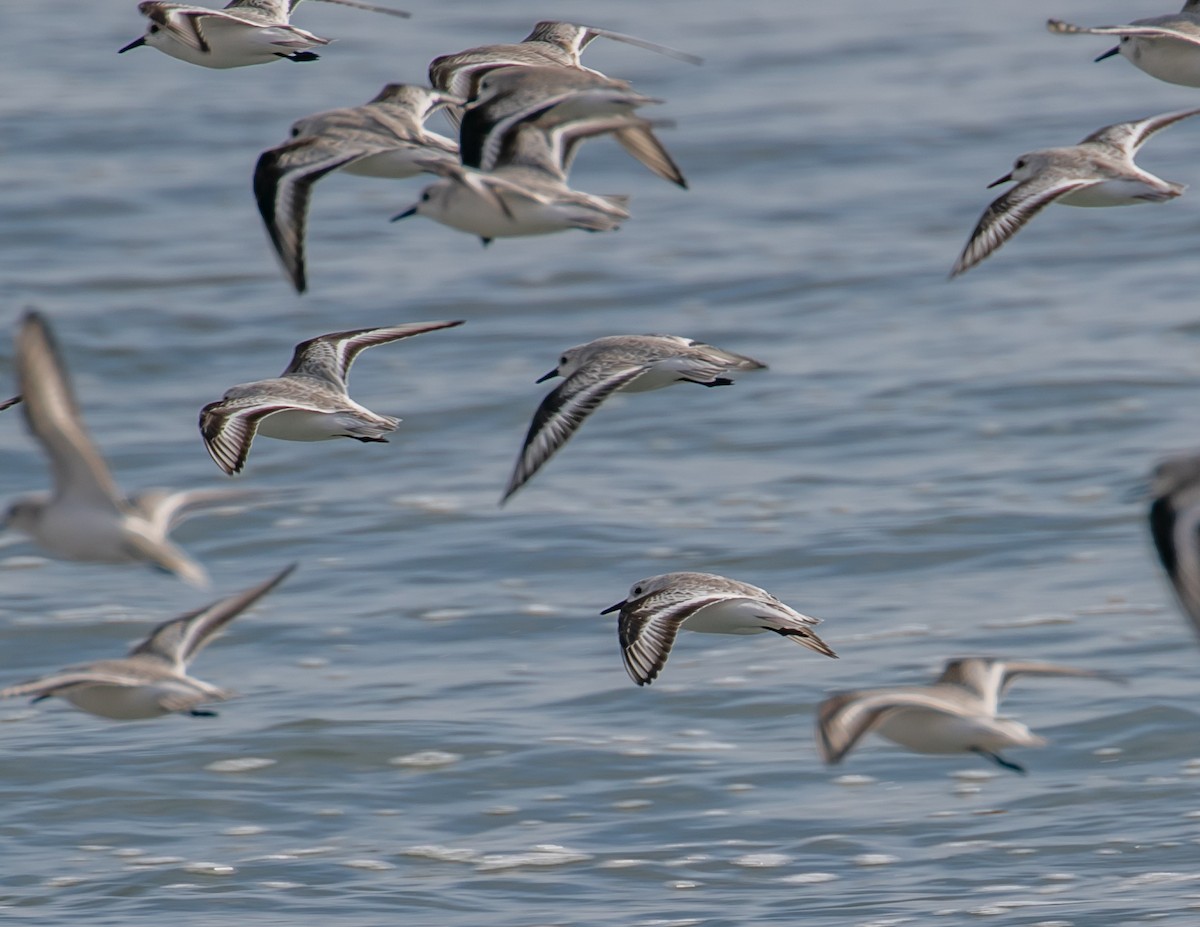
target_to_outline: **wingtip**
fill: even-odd
[[[207,572],[202,568],[197,565],[193,564],[187,568],[183,567],[177,567],[171,570],[176,576],[186,583],[194,588],[205,590],[210,589],[212,585],[211,580]]]
[[[833,750],[831,745],[828,741],[824,726],[818,721],[815,726],[815,734],[814,738],[818,754],[823,763],[828,766],[836,765],[841,761],[842,757]]]
[[[967,263],[963,254],[959,257],[947,275],[947,281],[954,280],[979,263],[981,259]]]
[[[498,507],[503,508],[511,498],[521,487],[524,482],[514,484],[511,480],[505,490],[498,503]]]
[[[268,582],[267,589],[268,591],[284,581],[292,575],[299,566],[299,561],[294,561],[285,566]]]

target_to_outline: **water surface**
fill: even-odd
[[[249,511],[186,523],[177,537],[214,575],[209,595],[148,571],[47,561],[15,534],[0,541],[0,677],[5,683],[123,650],[150,626],[300,561],[299,572],[196,661],[196,675],[241,693],[214,718],[113,724],[52,703],[1,705],[0,906],[33,923],[173,923],[513,925],[988,923],[1010,925],[1194,924],[1199,900],[1195,643],[1154,563],[1135,489],[1161,454],[1199,445],[1200,332],[1195,298],[1198,198],[1131,210],[1049,209],[993,258],[953,283],[944,276],[1013,157],[1029,149],[1074,142],[1101,125],[1196,105],[1196,91],[1158,83],[1120,59],[1092,64],[1106,41],[1045,34],[1046,15],[1096,24],[1155,14],[1114,3],[890,4],[559,3],[549,15],[605,25],[704,55],[702,69],[598,41],[586,61],[667,101],[653,113],[677,124],[661,133],[692,183],[687,193],[660,182],[606,140],[587,146],[571,178],[582,190],[633,195],[633,217],[620,232],[479,243],[425,220],[385,221],[414,201],[421,184],[330,175],[316,187],[309,239],[311,293],[295,297],[276,266],[248,188],[255,158],[303,114],[367,101],[388,80],[422,81],[429,58],[485,42],[518,40],[547,9],[523,1],[423,8],[407,23],[315,3],[300,7],[297,24],[336,39],[318,63],[206,72],[147,49],[115,55],[143,26],[132,4],[18,6],[5,13],[7,92],[0,102],[0,320],[9,331],[25,306],[38,306],[56,325],[89,425],[123,487],[228,485],[200,446],[195,412],[231,384],[278,373],[297,341],[339,328],[460,317],[466,326],[365,353],[353,372],[357,398],[405,421],[390,445],[257,443],[240,485],[263,493]],[[1019,777],[972,757],[920,757],[870,739],[836,769],[822,768],[811,739],[813,708],[829,690],[928,680],[947,657],[977,653],[1039,658],[1129,674],[1128,687],[1072,680],[1019,683],[1005,706],[1052,742],[1012,754],[1031,771]],[[606,335],[653,330],[700,338],[763,359],[772,369],[724,390],[675,389],[612,399],[505,509],[496,504],[543,386],[533,384],[565,347]],[[836,662],[776,639],[684,636],[654,687],[633,687],[621,667],[612,620],[597,615],[643,576],[679,569],[716,571],[763,586],[824,623]],[[0,418],[0,498],[46,487],[45,463],[14,410]],[[1197,185],[1197,121],[1154,137],[1139,160],[1162,177]]]

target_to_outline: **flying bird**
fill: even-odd
[[[296,568],[294,563],[263,583],[220,600],[204,608],[160,624],[124,657],[81,664],[0,690],[0,698],[32,696],[34,703],[57,696],[88,713],[116,720],[140,720],[177,712],[197,716],[215,716],[215,712],[198,706],[228,699],[233,694],[187,674],[189,662],[232,620],[272,590]]]
[[[673,572],[643,579],[633,585],[626,599],[604,610],[600,614],[618,611],[618,636],[626,669],[631,679],[640,686],[651,684],[664,667],[679,630],[739,635],[755,634],[772,631],[827,657],[836,658],[836,653],[811,629],[821,620],[799,613],[761,588],[716,574],[693,572]]]
[[[625,81],[614,80],[588,70],[545,66],[501,67],[486,72],[476,85],[475,96],[467,106],[459,131],[462,164],[484,170],[494,170],[504,157],[514,125],[531,122],[548,129],[598,117],[634,116],[640,107],[663,102],[637,92]],[[655,174],[685,189],[688,185],[680,169],[653,131],[657,124],[642,119],[615,120],[608,129],[626,150]],[[579,139],[573,139],[573,144],[563,152],[559,166],[564,173],[569,169]]]
[[[49,460],[55,491],[24,496],[10,503],[2,525],[22,531],[49,554],[60,559],[109,563],[143,562],[176,575],[192,585],[205,586],[208,582],[206,571],[168,538],[171,530],[200,506],[245,498],[245,493],[226,489],[174,491],[156,489],[125,496],[118,487],[85,428],[64,365],[46,320],[38,312],[27,311],[20,324],[16,341],[16,366],[25,422]]]
[[[596,27],[557,21],[541,21],[536,24],[528,36],[518,43],[484,45],[434,59],[429,68],[430,85],[466,99],[476,97],[479,81],[490,71],[500,67],[549,66],[581,70],[602,76],[599,72],[583,67],[580,53],[596,38],[607,38],[649,50],[693,64],[702,64],[702,59],[694,55],[628,35]],[[451,109],[450,114],[456,125],[461,113]]]
[[[392,217],[392,222],[419,215],[479,237],[485,246],[496,238],[544,235],[576,229],[592,232],[615,231],[628,216],[628,196],[590,194],[571,188],[567,182],[565,165],[577,140],[611,132],[632,122],[646,122],[639,117],[620,115],[577,120],[561,125],[543,126],[532,120],[511,127],[494,171],[484,171],[445,162],[429,162],[424,167],[442,178],[426,187],[412,207]]]
[[[1054,19],[1047,20],[1048,31],[1057,34],[1085,34],[1119,36],[1119,44],[1095,58],[1096,63],[1119,54],[1147,74],[1166,82],[1200,88],[1200,0],[1187,0],[1180,13],[1134,20],[1130,24],[1092,27],[1079,26]]]
[[[988,186],[1011,182],[1017,184],[987,206],[950,273],[950,277],[958,276],[988,257],[1042,210],[1053,202],[1084,207],[1101,207],[1163,202],[1182,195],[1185,185],[1166,181],[1138,167],[1133,160],[1138,150],[1153,134],[1181,120],[1200,114],[1200,109],[1190,109],[1102,127],[1074,146],[1039,150],[1020,155],[1010,172]]]
[[[211,458],[229,476],[242,470],[256,434],[291,441],[318,441],[344,437],[366,442],[387,443],[385,435],[395,430],[401,419],[377,414],[351,399],[347,387],[348,372],[358,354],[370,347],[386,344],[420,334],[463,324],[461,320],[413,323],[389,327],[358,329],[322,335],[296,345],[290,364],[279,377],[237,385],[226,391],[223,399],[206,405],[200,412],[199,428]]]
[[[599,405],[614,392],[640,392],[663,388],[681,382],[711,387],[731,385],[733,372],[765,369],[766,365],[751,358],[684,337],[660,334],[607,336],[565,350],[555,368],[538,379],[539,384],[556,376],[565,379],[543,399],[535,414],[500,504],[506,501],[549,461]]]
[[[1149,513],[1149,523],[1154,546],[1182,608],[1200,634],[1200,457],[1193,454],[1169,458],[1157,465],[1151,480],[1151,491],[1154,497]]]
[[[933,754],[974,753],[1015,772],[1026,773],[1025,767],[1003,757],[999,752],[1010,747],[1037,747],[1047,742],[1021,722],[996,716],[1000,700],[1018,676],[1097,678],[1118,682],[1122,679],[1095,671],[1034,661],[1006,661],[988,658],[972,657],[947,661],[940,676],[932,685],[868,689],[836,693],[819,703],[816,730],[817,747],[825,763],[837,764],[871,731],[915,752]]]
[[[416,176],[427,169],[421,165],[439,161],[458,164],[458,145],[454,141],[424,128],[424,122],[442,107],[463,101],[443,92],[409,84],[389,84],[364,106],[320,112],[294,122],[290,140],[261,154],[254,171],[253,192],[267,232],[288,277],[298,293],[306,291],[305,238],[308,211],[314,183],[333,171],[370,177],[403,178]]]
[[[290,15],[301,0],[233,0],[222,10],[159,0],[146,0],[138,4],[138,11],[150,20],[145,34],[118,50],[120,54],[142,46],[153,47],[173,57],[208,68],[225,69],[266,63],[282,59],[298,62],[314,61],[320,57],[310,49],[328,44],[332,41],[289,24]],[[376,6],[354,0],[323,0],[345,6],[405,18],[411,15],[405,11]]]

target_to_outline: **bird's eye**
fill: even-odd
[[[1023,159],[1018,159],[1015,163],[1014,167],[1018,169],[1024,168],[1026,165],[1026,161]]]
[[[157,33],[161,28],[156,24],[151,24],[148,28],[148,33],[151,34]]]
[[[294,126],[291,130],[291,135],[294,139],[300,135],[300,129]]]
[[[634,595],[641,595],[643,592],[643,587],[639,585],[634,587],[633,592]]]
[[[568,361],[567,355],[562,355],[564,356],[560,357],[559,364],[561,366],[565,366]]]
[[[422,202],[427,202],[430,200],[431,196],[429,192],[424,192],[421,197]]]

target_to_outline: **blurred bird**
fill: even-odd
[[[264,583],[220,600],[200,610],[160,624],[125,657],[72,666],[52,674],[0,690],[0,698],[32,696],[35,703],[58,695],[85,712],[116,720],[139,720],[176,712],[197,716],[215,716],[216,712],[198,708],[201,704],[229,699],[233,694],[187,675],[188,664],[230,621],[276,587],[296,568],[294,563]]]
[[[1200,456],[1186,455],[1168,459],[1158,464],[1152,476],[1151,489],[1154,499],[1149,511],[1149,521],[1152,537],[1157,553],[1184,611],[1192,622],[1196,631],[1200,634]]]
[[[16,365],[26,425],[47,455],[54,480],[54,492],[24,496],[10,504],[2,525],[22,531],[49,554],[60,559],[109,563],[144,562],[174,574],[192,585],[205,586],[209,581],[203,568],[168,539],[169,532],[199,506],[245,498],[245,492],[226,490],[147,490],[128,497],[121,493],[85,429],[64,366],[45,318],[31,310],[21,320],[16,341]]]
[[[1007,769],[1024,774],[1026,768],[999,755],[1001,750],[1015,746],[1042,746],[1047,742],[1020,722],[997,717],[998,702],[1019,675],[1095,678],[1122,682],[1119,678],[1094,671],[1032,661],[1011,661],[975,657],[949,660],[933,685],[869,689],[837,693],[819,703],[816,731],[817,746],[824,762],[837,764],[871,731],[915,752],[934,754],[976,753]]]

